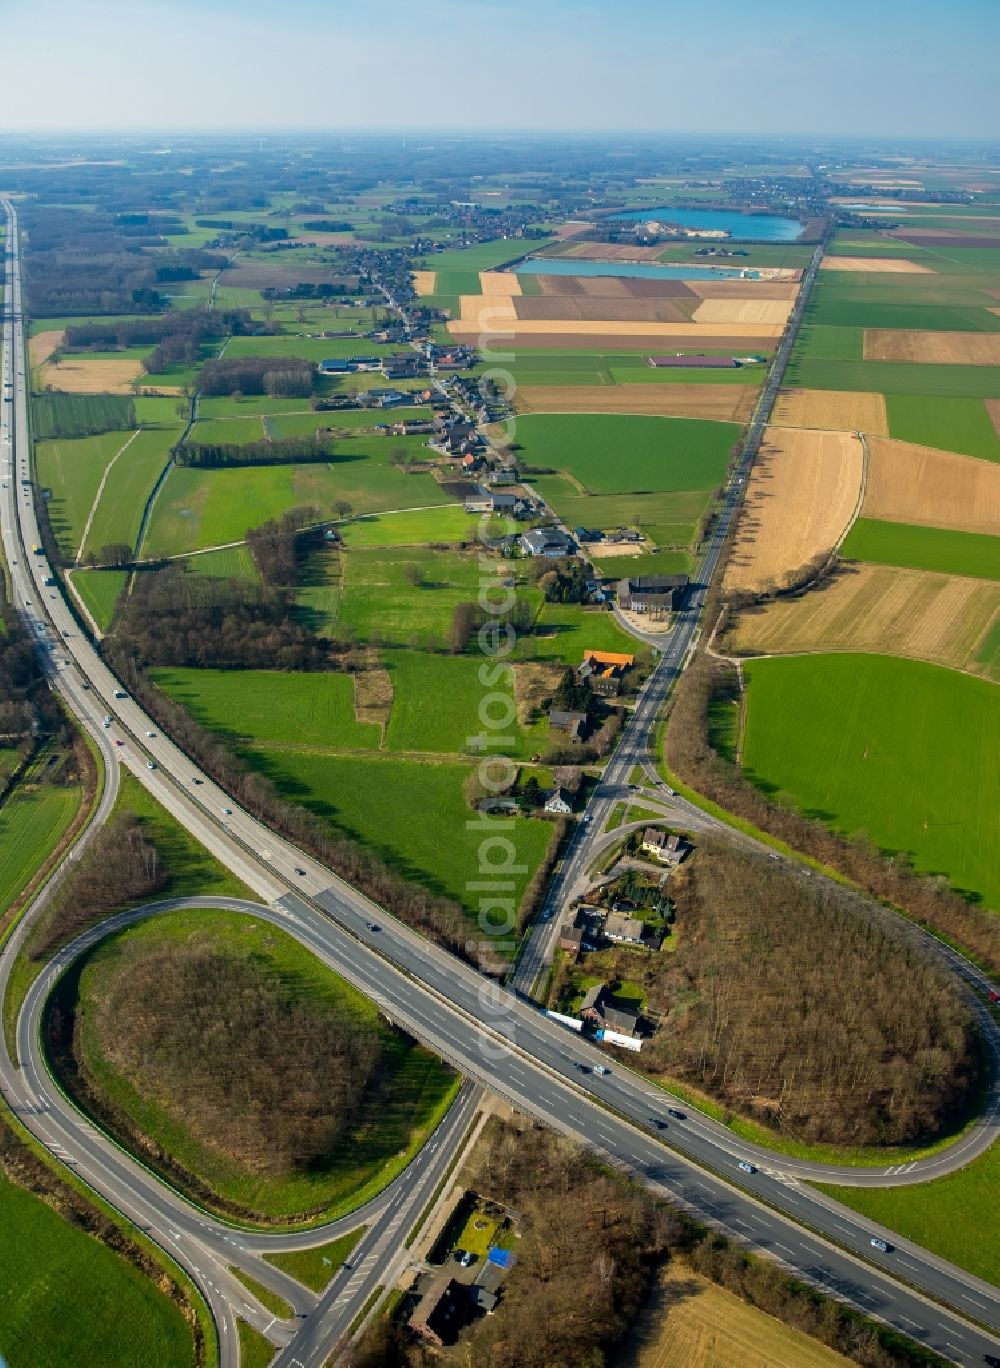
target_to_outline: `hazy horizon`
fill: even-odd
[[[768,0],[751,11],[738,0],[720,0],[701,15],[675,0],[625,0],[618,4],[552,0],[543,8],[520,0],[384,0],[377,11],[332,0],[304,0],[282,11],[261,0],[92,0],[40,0],[30,8],[16,8],[2,5],[7,66],[3,84],[4,126],[7,133],[265,133],[270,132],[441,133],[460,125],[469,133],[510,132],[542,136],[642,131],[649,135],[990,140],[1000,122],[1000,90],[993,57],[1000,43],[1000,7],[991,0],[958,0],[946,9],[934,0],[843,0],[834,13],[789,0]]]

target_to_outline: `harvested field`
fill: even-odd
[[[59,363],[46,363],[41,367],[39,379],[42,387],[66,393],[94,393],[129,394],[133,392],[131,383],[143,374],[142,363],[134,359],[89,359],[85,356],[72,356]]]
[[[860,441],[848,433],[768,428],[753,468],[733,550],[725,574],[725,589],[759,591],[771,585],[790,585],[815,558],[833,549],[853,518],[862,487],[863,455]]]
[[[864,360],[913,363],[1000,366],[1000,333],[977,333],[889,329],[864,329]]]
[[[512,272],[484,271],[479,274],[481,288],[483,295],[490,297],[499,296],[520,296],[522,292],[520,283],[517,276]]]
[[[703,299],[760,300],[794,300],[798,292],[798,281],[801,275],[800,271],[786,271],[781,279],[758,281],[731,279],[710,280],[705,278],[687,281],[693,293]]]
[[[905,258],[873,258],[838,256],[825,256],[821,263],[821,269],[834,271],[911,274],[916,273],[933,273],[929,267]]]
[[[65,337],[65,330],[52,330],[38,333],[28,340],[29,365],[33,369],[48,360],[54,351],[63,344]]]
[[[536,348],[548,351],[618,351],[648,353],[654,348],[658,351],[710,351],[742,354],[746,352],[769,354],[776,346],[776,338],[762,331],[741,333],[734,328],[718,336],[709,336],[695,325],[690,325],[685,333],[678,332],[680,325],[626,324],[618,326],[633,329],[628,332],[617,332],[612,324],[602,323],[564,325],[540,322],[533,324],[515,321],[503,325],[503,320],[497,320],[502,326],[496,328],[507,338],[513,338],[519,348],[525,351]],[[480,333],[468,323],[458,320],[448,323],[449,333],[457,343],[475,346]],[[674,328],[670,333],[651,332],[652,328]],[[536,332],[535,327],[548,330]]]
[[[1000,437],[1000,400],[996,399],[984,399],[984,403],[998,437]]]
[[[460,315],[458,319],[448,324],[449,330],[473,328],[478,332],[495,330],[498,324],[504,324],[504,332],[510,331],[505,325],[518,321],[512,298],[508,296],[462,295],[460,299]]]
[[[436,284],[436,272],[428,270],[417,270],[412,273],[414,290],[417,296],[426,296],[434,293]]]
[[[557,322],[546,319],[523,319],[516,316],[514,303],[510,298],[475,296],[461,296],[462,317],[448,324],[449,331],[457,332],[478,324],[480,317],[513,320],[515,333],[527,335],[556,332],[592,338],[611,337],[626,335],[643,335],[679,347],[709,346],[714,349],[722,347],[714,339],[724,337],[728,340],[748,336],[777,339],[782,330],[780,325],[770,324],[639,322],[633,319],[613,320],[568,319]]]
[[[737,1363],[743,1368],[845,1368],[849,1361],[816,1340],[774,1318],[672,1260],[640,1314],[618,1362],[621,1368],[729,1368]]]
[[[691,310],[683,305],[696,302],[667,297],[644,299],[629,297],[622,298],[590,295],[543,295],[521,296],[516,300],[515,309],[518,320],[538,320],[559,321],[579,319],[593,321],[668,322],[686,324],[691,321]]]
[[[561,258],[601,261],[613,263],[644,262],[658,263],[663,251],[661,246],[642,247],[628,243],[606,243],[586,241],[579,241],[561,245],[558,252],[548,252],[541,255],[557,255]]]
[[[753,385],[672,384],[629,384],[590,386],[578,385],[559,386],[534,385],[518,386],[515,397],[516,409],[522,413],[620,413],[686,417],[743,423],[749,420],[757,390]]]
[[[797,597],[783,599],[741,614],[725,639],[728,650],[785,654],[808,652],[857,651],[906,656],[962,670],[975,663],[978,646],[1000,615],[1000,584],[930,571],[870,564],[843,566],[831,580]]]
[[[577,296],[582,295],[616,298],[696,298],[695,293],[686,281],[675,279],[659,280],[635,277],[542,275],[534,276],[543,295]]]
[[[784,326],[792,307],[792,300],[744,299],[729,299],[716,297],[703,300],[694,313],[693,320],[696,324],[759,324]]]
[[[889,432],[885,400],[883,394],[859,391],[815,390],[782,390],[779,395],[773,419],[774,426],[785,427],[816,428],[824,430],[858,432],[887,436]]]
[[[883,437],[871,437],[869,441],[869,463],[862,515],[866,518],[1000,535],[1000,464]]]

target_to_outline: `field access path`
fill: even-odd
[[[378,907],[336,875],[264,826],[205,775],[125,692],[83,634],[61,593],[52,602],[43,587],[45,560],[23,552],[38,539],[34,501],[19,481],[31,479],[16,213],[7,201],[8,237],[4,380],[10,379],[15,403],[5,405],[0,440],[17,469],[0,509],[5,537],[16,550],[12,575],[16,603],[32,622],[40,652],[70,661],[59,668],[60,688],[74,713],[93,726],[107,711],[123,762],[179,823],[248,886],[278,924],[320,954],[391,1019],[465,1075],[539,1121],[570,1136],[653,1191],[683,1206],[748,1250],[766,1255],[808,1282],[964,1365],[998,1350],[1000,1323],[1000,1292],[889,1231],[894,1252],[881,1255],[869,1245],[875,1226],[788,1177],[785,1156],[772,1154],[749,1176],[737,1166],[748,1148],[736,1136],[698,1113],[655,1130],[649,1118],[661,1118],[669,1096],[617,1062],[607,1075],[591,1071],[606,1058],[595,1046],[562,1029],[517,993],[504,990]],[[246,1290],[206,1271],[203,1235],[214,1223],[133,1160],[126,1172],[104,1171],[104,1155],[89,1176],[95,1189],[126,1216],[137,1199],[151,1215],[147,1233],[189,1271],[211,1306],[225,1368],[238,1363],[234,1307],[247,1304]],[[321,1368],[333,1348],[329,1327],[309,1311],[279,1360],[290,1368]],[[94,1161],[89,1135],[76,1118],[61,1131],[59,1160],[82,1171]],[[19,1105],[23,1078],[0,1058],[0,1088]],[[27,1107],[19,1119],[43,1140],[53,1112]],[[655,719],[657,670],[636,711],[648,730]],[[388,1242],[363,1271],[366,1278],[391,1267]],[[436,1149],[433,1162],[454,1159],[457,1140]],[[178,1210],[197,1228],[190,1240],[174,1222]],[[351,1276],[343,1290],[354,1295],[364,1281]],[[341,1310],[330,1307],[330,1328]],[[214,1222],[231,1241],[234,1232]],[[698,622],[686,619],[692,637]]]

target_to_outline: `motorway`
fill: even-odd
[[[20,482],[29,476],[24,344],[19,319],[20,283],[14,210],[9,206],[4,379],[11,378],[15,403],[4,405],[0,458],[10,457],[10,409],[14,414],[14,468],[6,479],[0,517],[15,599],[51,664],[53,683],[115,764],[116,755],[202,844],[253,889],[271,918],[310,947],[381,1006],[384,1012],[472,1079],[505,1097],[523,1111],[577,1139],[748,1247],[768,1254],[804,1277],[961,1363],[975,1363],[997,1346],[971,1319],[1000,1329],[1000,1293],[966,1273],[886,1231],[895,1252],[881,1255],[868,1243],[876,1228],[800,1184],[788,1159],[744,1146],[726,1129],[693,1112],[662,1135],[649,1127],[671,1098],[616,1063],[607,1076],[579,1072],[605,1059],[595,1048],[547,1019],[519,995],[503,989],[407,928],[241,810],[168,739],[132,699],[114,697],[120,687],[78,627],[60,591],[43,587],[47,567],[29,549],[39,541],[33,504]],[[219,1326],[224,1363],[234,1364],[234,1314],[259,1315],[255,1303],[220,1263],[219,1240],[235,1264],[254,1257],[257,1239],[199,1213],[117,1149],[113,1165],[102,1138],[61,1095],[44,1091],[47,1074],[29,1017],[19,1022],[19,1065],[0,1056],[0,1087],[44,1144],[47,1126],[59,1126],[57,1157],[75,1166],[107,1200],[139,1223],[181,1262],[204,1291]],[[363,1275],[375,1279],[378,1259],[393,1243],[385,1225],[381,1250],[366,1252],[367,1271],[331,1288],[281,1353],[287,1364],[320,1365],[335,1338],[336,1304]],[[656,672],[636,710],[648,728],[658,710]],[[464,1130],[456,1120],[453,1133],[422,1163],[445,1162]],[[745,1157],[761,1159],[757,1173],[745,1176],[736,1165]],[[271,1285],[277,1270],[257,1262],[254,1275]],[[813,1164],[814,1176],[836,1177],[838,1171]],[[0,958],[0,973],[10,967],[11,944]],[[406,1181],[416,1183],[422,1170],[411,1166]],[[269,1328],[277,1344],[289,1331]],[[312,1296],[299,1288],[294,1305]],[[726,502],[739,497],[734,483]]]

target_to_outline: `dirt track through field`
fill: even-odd
[[[831,580],[799,597],[782,599],[741,615],[725,640],[726,649],[784,654],[817,651],[867,651],[913,657],[959,669],[974,665],[977,647],[1000,614],[1000,584],[921,570],[866,564],[845,567]]]
[[[413,282],[414,290],[417,296],[425,296],[434,293],[436,282],[436,272],[428,270],[418,270],[413,272]]]
[[[882,329],[866,329],[864,333],[864,360],[877,361],[967,365],[1000,365],[1000,333],[977,333]]]
[[[821,263],[821,269],[835,271],[896,274],[934,273],[931,268],[906,258],[871,258],[840,256],[825,256]]]
[[[862,517],[1000,535],[1000,464],[882,437],[873,437],[869,439],[869,463]]]
[[[884,395],[877,393],[857,391],[813,390],[785,390],[780,392],[775,408],[773,421],[775,426],[813,428],[824,430],[858,432],[887,436],[889,431]]]
[[[847,433],[768,427],[752,472],[732,554],[725,572],[725,588],[758,591],[770,585],[783,586],[794,582],[802,570],[819,555],[833,550],[855,513],[862,486],[863,452],[859,439]]]
[[[749,420],[757,390],[756,386],[670,383],[589,386],[519,386],[515,395],[516,409],[521,413],[615,413],[698,418],[720,421],[745,422]]]

